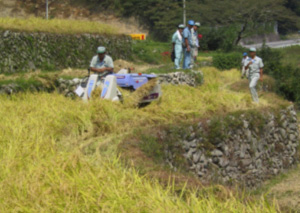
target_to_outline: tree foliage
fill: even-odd
[[[231,43],[236,44],[243,38],[252,34],[263,33],[272,31],[275,21],[278,21],[281,32],[286,32],[290,30],[297,30],[299,24],[300,8],[300,0],[213,0],[186,0],[186,8],[187,20],[192,19],[197,21],[201,21],[203,26],[215,29],[210,32],[218,31],[222,27],[230,29],[230,35],[235,31],[235,35]],[[97,11],[102,7],[107,12],[113,12],[122,17],[129,17],[133,16],[139,19],[141,25],[148,27],[153,38],[165,41],[169,41],[172,33],[178,24],[182,23],[183,19],[183,0],[149,0],[145,1],[137,0],[69,0],[72,2],[80,2],[89,5],[91,9]],[[224,33],[225,30],[220,31]]]
[[[292,22],[290,21],[296,20],[295,14],[289,9],[285,7],[285,0],[263,0],[265,1],[257,0],[217,0],[213,1],[205,1],[199,9],[201,17],[204,22],[213,26],[229,26],[236,25],[236,38],[233,43],[238,44],[241,39],[248,36],[252,34],[257,34],[265,32],[269,32],[273,30],[274,22],[282,20]]]
[[[172,33],[176,28],[178,24],[182,23],[182,8],[181,1],[175,0],[168,0],[170,1],[162,0],[153,0],[147,1],[133,0],[127,1],[129,0],[121,0],[121,5],[122,3],[124,9],[123,14],[125,16],[135,16],[139,18],[141,24],[149,27],[151,35],[155,38],[164,41],[169,41]]]
[[[297,19],[290,20],[286,19],[281,19],[279,22],[279,32],[283,34],[290,33],[288,32],[298,31],[300,27],[300,22],[299,18]],[[292,11],[299,17],[300,17],[300,1],[298,0],[287,0],[284,6]]]

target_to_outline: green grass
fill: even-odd
[[[135,62],[139,62],[153,64],[163,64],[171,61],[170,56],[163,53],[169,52],[170,54],[171,50],[171,43],[156,42],[151,40],[147,40],[145,41],[134,41],[133,44],[133,51],[134,55],[133,59]]]
[[[0,19],[0,29],[7,30],[12,30],[30,32],[42,32],[62,34],[79,34],[83,33],[100,34],[118,34],[118,30],[112,26],[96,22],[88,21],[69,20],[61,19],[55,19],[47,20],[39,18],[33,18],[33,17],[25,19],[5,17]]]

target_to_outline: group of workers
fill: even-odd
[[[175,55],[174,59],[175,69],[181,69],[180,64],[182,56],[183,54],[183,63],[182,68],[185,69],[189,69],[193,68],[194,64],[197,59],[198,52],[199,46],[199,40],[198,33],[197,31],[200,26],[200,22],[194,22],[193,20],[189,20],[187,25],[186,27],[182,24],[178,25],[178,27],[177,31],[173,34],[172,38],[173,48]]]
[[[200,23],[195,23],[190,20],[188,26],[184,29],[184,25],[179,25],[178,30],[173,36],[173,46],[175,53],[175,65],[176,69],[180,69],[181,54],[184,54],[183,68],[186,69],[192,68],[193,64],[192,64],[198,54],[198,49],[199,45],[197,40],[192,40],[194,39],[192,35],[193,33],[197,32],[197,27],[200,26]],[[242,78],[247,77],[249,80],[249,86],[253,101],[257,103],[259,102],[258,93],[257,95],[256,86],[259,80],[263,81],[263,69],[264,65],[262,59],[256,55],[256,48],[253,47],[249,49],[249,57],[247,52],[243,53],[242,66],[242,72],[241,74]],[[105,76],[114,72],[114,66],[112,58],[106,54],[106,48],[102,46],[97,48],[97,55],[93,57],[90,66],[90,71],[97,73],[102,76]],[[192,28],[194,29],[192,32]]]

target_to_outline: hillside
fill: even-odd
[[[262,101],[259,106],[251,104],[249,92],[238,92],[230,90],[230,85],[240,82],[238,70],[233,70],[222,73],[212,68],[202,69],[206,77],[205,85],[199,88],[168,86],[163,87],[164,96],[161,102],[154,103],[143,109],[132,108],[130,102],[123,105],[105,101],[94,100],[86,105],[79,100],[71,100],[57,94],[20,94],[9,98],[1,95],[1,114],[0,118],[1,152],[1,188],[0,193],[3,198],[0,204],[1,211],[81,211],[136,212],[168,211],[183,212],[195,211],[212,212],[229,211],[250,212],[275,212],[277,206],[269,205],[261,198],[253,200],[246,194],[239,197],[238,192],[234,193],[221,186],[213,186],[194,192],[200,185],[188,185],[186,190],[179,187],[189,178],[182,176],[181,184],[164,187],[156,181],[156,175],[148,175],[141,177],[138,170],[124,166],[118,158],[118,147],[124,138],[141,128],[148,128],[154,125],[173,123],[182,119],[192,119],[196,116],[205,116],[218,113],[221,109],[222,113],[243,109],[273,107],[279,102],[286,103],[273,94],[262,94]],[[163,182],[168,185],[169,176],[173,173],[166,172]],[[157,171],[157,175],[162,173],[154,167],[151,171]],[[195,189],[190,191],[191,186]],[[184,103],[178,100],[185,100]]]
[[[145,143],[145,147],[138,146],[142,141],[131,141],[127,144],[129,138],[139,139],[139,134],[153,130],[160,131],[159,127],[177,125],[180,129],[183,122],[192,123],[199,120],[204,120],[242,111],[261,114],[274,110],[279,110],[292,104],[276,94],[276,81],[271,77],[266,75],[263,82],[258,85],[260,104],[252,103],[247,80],[241,79],[238,69],[219,70],[211,66],[212,56],[228,53],[208,52],[199,57],[202,66],[195,69],[204,73],[204,84],[196,87],[184,85],[162,85],[163,98],[143,108],[137,108],[134,93],[122,90],[125,102],[119,103],[96,99],[84,104],[80,98],[71,99],[55,92],[50,93],[34,91],[30,93],[30,84],[42,79],[42,83],[48,84],[60,77],[68,79],[85,76],[86,70],[69,68],[64,70],[38,70],[34,72],[6,73],[0,76],[0,85],[23,82],[29,91],[11,95],[0,94],[0,171],[0,197],[0,212],[99,212],[259,212],[277,212],[281,210],[298,210],[293,196],[299,192],[297,188],[285,191],[281,189],[290,183],[297,184],[297,172],[286,179],[281,179],[276,182],[284,186],[274,184],[255,194],[250,191],[219,185],[213,182],[204,183],[190,173],[171,170],[168,164],[156,161],[155,155],[162,155],[161,150]],[[135,57],[133,62],[117,60],[116,67],[136,67],[136,72],[155,73],[159,74],[174,72],[168,53],[170,44],[148,41],[146,42],[134,42],[132,48]],[[74,30],[74,33],[93,32],[93,26],[98,28],[93,33],[101,33],[109,26],[93,22],[55,19],[49,21],[33,18],[23,19],[2,18],[2,28],[23,31],[40,31],[62,33]],[[293,63],[298,66],[297,57],[292,57]],[[284,195],[290,195],[288,201],[281,199]],[[233,53],[240,62],[240,53]],[[264,196],[270,188],[271,196]],[[129,152],[123,150],[130,144]],[[38,27],[48,22],[49,26]],[[242,124],[237,121],[233,126]],[[299,50],[293,48],[293,54]],[[150,150],[150,156],[144,150]],[[74,23],[73,29],[69,23]],[[283,61],[288,64],[288,60]]]
[[[147,29],[140,27],[138,22],[133,18],[126,18],[126,19],[117,17],[112,13],[106,12],[96,13],[91,11],[85,7],[83,7],[80,5],[72,4],[68,1],[49,1],[49,15],[50,19],[67,19],[71,20],[92,21],[97,25],[108,25],[112,28],[115,29],[116,33],[130,34],[133,33],[148,33]],[[25,0],[27,1],[13,0],[0,0],[0,17],[28,18],[37,17],[45,17],[45,1],[41,0],[37,1]],[[96,29],[93,30],[96,31]]]
[[[245,212],[274,212],[278,211],[277,202],[270,204],[260,194],[253,196],[248,192],[241,192],[222,186],[211,184],[205,186],[197,179],[189,174],[171,171],[163,164],[157,164],[154,158],[145,156],[137,147],[127,154],[134,155],[131,159],[135,163],[125,164],[120,156],[125,139],[145,130],[162,125],[170,125],[179,123],[183,121],[192,121],[197,118],[205,118],[242,110],[264,111],[266,109],[275,109],[279,106],[291,104],[271,92],[263,92],[263,86],[259,85],[261,103],[257,105],[252,103],[247,87],[247,81],[240,79],[239,71],[235,69],[221,72],[213,67],[201,68],[205,77],[205,85],[198,87],[163,85],[163,98],[145,108],[139,109],[134,107],[132,96],[124,91],[125,102],[121,104],[96,99],[87,104],[78,99],[73,100],[56,93],[33,93],[17,94],[12,96],[0,95],[1,102],[0,131],[1,139],[0,164],[1,170],[0,179],[2,180],[0,194],[4,198],[0,203],[0,211],[81,211],[134,212],[138,211],[179,212],[199,211],[208,212],[232,211]],[[65,75],[76,77],[82,76],[83,70],[74,72],[70,69],[61,72],[17,74],[5,76],[1,76],[3,81],[19,78],[31,79],[36,75],[48,76]],[[172,65],[167,63],[160,67],[149,65],[150,69],[145,71],[160,73],[172,71]],[[272,79],[266,76],[264,86],[268,85],[270,89],[274,88]],[[204,56],[201,60],[208,60]]]

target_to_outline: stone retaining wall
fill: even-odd
[[[298,158],[299,134],[297,119],[297,115],[293,106],[277,111],[264,113],[256,112],[247,112],[236,115],[232,115],[217,119],[199,122],[197,125],[191,126],[189,128],[179,141],[172,141],[168,143],[168,147],[165,149],[166,161],[173,169],[180,168],[187,168],[202,180],[212,181],[227,184],[239,183],[248,187],[258,187],[264,180],[281,173],[295,164]],[[165,138],[174,133],[170,132]],[[179,159],[185,159],[180,161]]]
[[[46,33],[33,33],[17,32],[0,30],[0,73],[9,73],[24,72],[37,69],[48,70],[54,70],[71,67],[74,68],[86,68],[89,66],[92,56],[96,54],[96,48],[100,45],[106,46],[110,55],[115,59],[130,59],[132,56],[132,47],[131,49],[132,40],[129,36],[121,35],[94,35],[90,34],[74,35],[65,35]]]
[[[27,85],[26,88],[23,87],[16,82],[0,86],[0,94],[12,94],[24,91],[28,89],[31,91],[47,91],[51,92],[55,90],[62,94],[66,96],[72,96],[76,94],[74,92],[80,83],[87,80],[87,78],[79,79],[80,78],[68,79],[64,79],[60,78],[55,80],[50,80],[53,82],[47,82],[50,83],[51,87],[42,84],[42,82],[35,81],[35,84]],[[186,85],[194,87],[203,84],[203,73],[200,71],[190,73],[179,72],[166,74],[162,74],[158,75],[159,81],[160,85],[161,84]]]
[[[158,75],[159,79],[159,83],[165,84],[182,85],[186,85],[194,87],[198,85],[204,84],[203,83],[203,73],[200,71],[191,71],[190,73],[178,72],[171,73],[165,74],[160,74]]]

